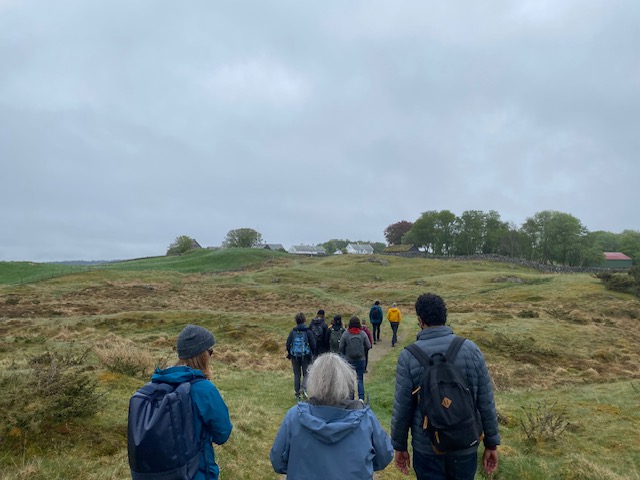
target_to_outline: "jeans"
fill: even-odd
[[[307,372],[308,368],[311,363],[311,356],[301,357],[302,358],[294,357],[291,358],[292,367],[294,375],[294,389],[296,395],[300,395],[301,381],[301,376],[303,377],[302,382],[302,388],[305,392],[306,390]]]
[[[379,341],[380,339],[380,328],[381,324],[379,323],[372,323],[373,331],[373,336],[374,342]]]
[[[350,365],[352,365],[355,370],[357,375],[358,393],[358,398],[362,400],[365,398],[364,393],[364,380],[365,360],[363,359],[361,360],[349,360]]]
[[[399,324],[398,322],[390,322],[390,325],[393,333],[392,340],[392,346],[394,346],[397,342],[397,332]]]
[[[459,456],[443,455],[432,455],[424,454],[414,451],[413,462],[413,466],[418,480],[473,480],[477,469],[478,456],[477,451],[471,454]]]

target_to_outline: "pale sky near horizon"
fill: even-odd
[[[638,181],[640,177],[640,2],[613,0],[388,1],[322,2],[277,1],[251,2],[80,0],[0,0],[0,220],[0,261],[108,260],[162,255],[177,236],[188,235],[204,246],[220,245],[229,229],[249,227],[259,231],[267,243],[316,244],[333,238],[384,242],[383,229],[400,220],[415,221],[423,211],[447,209],[460,216],[465,210],[497,210],[503,220],[519,226],[538,211],[555,210],[575,215],[590,231],[640,230]]]

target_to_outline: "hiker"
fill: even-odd
[[[345,330],[344,326],[342,324],[342,318],[339,314],[334,316],[330,330],[330,352],[335,353],[339,353],[340,340]]]
[[[323,309],[319,309],[316,316],[312,320],[309,327],[315,336],[316,342],[316,353],[314,353],[314,358],[317,356],[327,352],[330,350],[329,339],[330,334],[328,325],[326,324],[325,317],[325,313]]]
[[[364,374],[366,358],[366,351],[371,348],[371,344],[367,335],[361,328],[361,322],[357,316],[351,316],[349,323],[349,328],[343,334],[340,344],[340,352],[354,369],[357,375],[358,389],[358,398],[364,401]]]
[[[437,450],[429,436],[425,434],[425,423],[414,394],[421,382],[424,369],[419,360],[406,348],[399,354],[396,372],[395,394],[391,424],[391,434],[397,468],[405,474],[409,474],[410,460],[408,450],[408,433],[411,429],[413,453],[413,466],[418,480],[428,479],[472,480],[475,476],[480,435],[472,447],[443,454]],[[496,471],[498,463],[497,447],[500,443],[497,418],[491,380],[483,355],[475,343],[466,338],[454,359],[453,364],[470,391],[479,417],[479,430],[484,431],[483,469],[489,475]],[[418,297],[415,306],[420,331],[414,344],[430,356],[438,353],[445,354],[456,337],[450,327],[445,325],[447,314],[445,303],[438,295],[427,293]]]
[[[383,320],[383,311],[380,305],[380,301],[376,300],[371,308],[369,312],[369,319],[373,329],[373,343],[376,344],[380,339],[380,330],[381,324]]]
[[[301,385],[302,387],[302,393],[307,397],[307,390],[306,388],[308,368],[316,351],[316,341],[314,335],[307,327],[305,323],[306,319],[305,314],[301,312],[295,315],[296,326],[290,332],[286,342],[287,358],[291,360],[294,377],[294,388],[296,399],[301,401]]]
[[[186,465],[181,465],[182,478],[193,480],[219,479],[219,468],[216,462],[212,442],[221,445],[227,441],[232,431],[232,426],[227,407],[215,385],[210,381],[211,375],[210,359],[215,341],[213,334],[203,327],[189,324],[182,330],[177,339],[178,363],[174,366],[163,370],[157,369],[151,378],[151,382],[137,392],[130,403],[129,416],[129,458],[133,479],[146,478],[179,478],[175,476],[167,476],[167,472],[157,466],[175,461],[179,463],[183,456],[179,451],[168,451],[169,447],[183,451],[188,448],[183,445],[190,441],[195,444],[193,461]],[[155,392],[147,402],[147,408],[155,408],[157,394],[167,391],[182,392],[190,397],[190,405],[182,406],[180,402],[166,410],[155,410],[158,415],[165,414],[161,420],[155,416],[141,415],[142,418],[132,418],[137,413],[150,410],[136,410],[135,407],[142,408],[139,400],[135,398],[144,388],[150,388]],[[174,415],[182,416],[176,409],[184,411],[185,407],[192,415],[194,424],[184,425]],[[143,444],[143,434],[152,439],[152,444]],[[167,434],[165,429],[175,429],[180,431]],[[176,388],[172,389],[160,384],[167,384]],[[175,440],[174,435],[179,435],[180,441]],[[153,427],[164,430],[153,431]],[[187,430],[192,433],[191,437],[187,434]],[[180,422],[180,427],[174,423]],[[188,458],[181,461],[186,463]]]
[[[397,307],[397,303],[393,302],[392,306],[387,312],[387,319],[389,322],[393,333],[392,338],[391,346],[395,347],[397,340],[397,332],[399,324],[402,320],[402,316],[400,311]]]
[[[369,339],[370,345],[374,344],[373,343],[373,338],[371,330],[366,326],[366,320],[363,318],[361,321],[361,328],[365,333]],[[368,368],[369,350],[371,349],[366,349],[365,352],[365,368],[364,373],[368,373]]]
[[[310,396],[309,401],[294,405],[286,414],[275,438],[270,453],[270,460],[275,472],[287,475],[287,480],[324,480],[329,479],[356,480],[373,479],[373,472],[382,470],[393,460],[393,451],[389,438],[369,406],[358,400],[353,400],[355,373],[346,361],[334,353],[328,353],[318,357],[309,369],[308,391]]]

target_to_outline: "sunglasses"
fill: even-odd
[[[207,350],[210,357],[211,356],[212,356],[214,351],[213,350],[212,348],[211,348]]]

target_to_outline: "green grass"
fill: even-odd
[[[293,405],[292,376],[283,345],[298,310],[310,317],[322,307],[330,318],[334,314],[365,316],[373,300],[380,299],[385,309],[395,300],[405,316],[400,327],[400,347],[413,341],[418,328],[412,305],[419,293],[434,291],[447,301],[451,326],[481,346],[494,381],[503,442],[497,479],[553,480],[640,479],[640,343],[640,301],[635,297],[605,290],[599,281],[586,274],[543,274],[529,269],[491,262],[457,262],[377,256],[357,257],[302,258],[256,250],[221,251],[201,251],[179,257],[161,257],[113,264],[108,267],[22,285],[12,285],[26,271],[47,272],[48,265],[0,264],[0,380],[11,372],[25,372],[27,360],[47,350],[61,352],[90,349],[89,362],[108,401],[97,416],[82,421],[71,419],[63,425],[51,425],[38,435],[24,439],[18,431],[0,435],[0,479],[128,479],[126,452],[126,414],[128,398],[148,377],[132,377],[107,371],[93,350],[97,345],[123,338],[159,363],[173,362],[175,337],[186,323],[199,323],[215,333],[214,380],[228,404],[235,429],[227,445],[215,447],[224,479],[280,479],[271,469],[268,457],[271,444],[286,410]],[[402,348],[394,348],[372,366],[365,382],[372,407],[384,428],[390,428],[396,359]],[[557,439],[531,442],[520,427],[524,408],[543,400],[552,401],[564,409],[571,427]],[[391,465],[375,479],[379,480],[406,478]],[[523,283],[495,281],[505,277],[518,277]],[[382,337],[390,334],[385,321]]]

